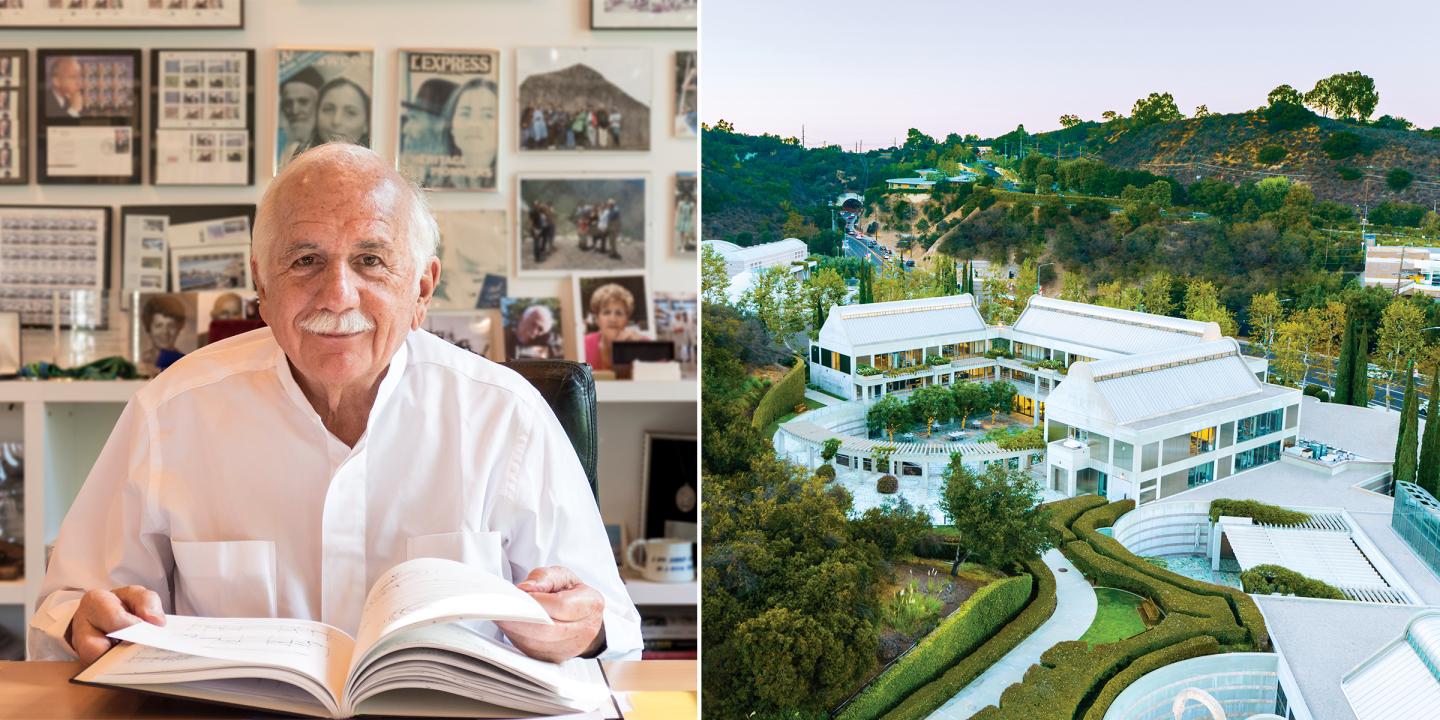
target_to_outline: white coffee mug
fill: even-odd
[[[626,553],[626,565],[640,573],[644,579],[656,582],[689,582],[694,580],[695,573],[691,541],[669,538],[656,538],[654,539],[637,539],[628,546]],[[641,552],[637,560],[637,550]]]

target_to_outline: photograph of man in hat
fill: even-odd
[[[444,123],[443,112],[446,104],[458,85],[452,81],[437,77],[425,80],[416,92],[414,98],[401,101],[399,157],[401,170],[406,176],[416,179],[423,178],[427,170],[446,150],[443,140]]]
[[[324,85],[324,77],[312,66],[306,66],[291,76],[282,80],[280,85],[281,141],[277,170],[282,169],[297,155],[308,147],[315,125],[317,100],[320,88]]]

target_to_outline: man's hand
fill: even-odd
[[[518,622],[496,622],[518,649],[531,657],[552,662],[559,662],[598,650],[603,641],[603,621],[604,599],[599,591],[581,582],[575,574],[561,566],[535,568],[517,587],[539,602],[553,621],[552,625]]]
[[[139,585],[130,585],[109,591],[95,589],[85,593],[73,617],[66,639],[87,667],[111,648],[117,642],[105,636],[115,631],[143,621],[162,626],[166,623],[162,603],[157,593]]]

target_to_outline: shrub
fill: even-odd
[[[792,368],[762,396],[752,416],[751,425],[756,429],[762,430],[777,419],[790,412],[795,406],[804,404],[804,394],[806,386],[806,363],[796,362]]]
[[[1304,395],[1315,397],[1323,402],[1329,402],[1331,398],[1330,394],[1321,386],[1314,384],[1308,384],[1303,391]]]
[[[877,719],[915,690],[930,682],[992,636],[1020,611],[1030,597],[1033,580],[1026,574],[993,582],[980,589],[944,620],[911,651],[868,685],[837,717],[841,720]]]
[[[942,356],[934,355],[926,357],[926,365],[933,366],[950,363],[950,359]]]
[[[1049,618],[1056,608],[1056,587],[1054,574],[1039,558],[1024,562],[1025,567],[1034,579],[1034,596],[1020,613],[985,642],[935,680],[912,693],[893,710],[884,716],[884,720],[917,720],[928,716],[968,685],[978,676],[1001,659]]]
[[[827,482],[833,481],[836,476],[836,472],[833,466],[829,464],[823,464],[816,469],[815,474],[818,477]]]
[[[886,474],[878,479],[876,488],[878,493],[885,494],[893,494],[898,492],[898,479],[893,475]]]
[[[1093,495],[1085,495],[1045,504],[1049,512],[1050,523],[1057,533],[1057,541],[1061,543],[1079,539],[1070,528],[1075,519],[1087,511],[1096,507],[1107,504],[1105,498]]]
[[[1314,114],[1298,103],[1286,102],[1276,102],[1265,108],[1263,112],[1268,127],[1273,130],[1286,130],[1300,127],[1312,123],[1315,118]]]
[[[1211,501],[1209,515],[1211,522],[1218,522],[1220,516],[1249,517],[1259,524],[1285,526],[1301,524],[1310,520],[1310,515],[1306,513],[1287,509],[1282,507],[1252,500],[1242,500],[1222,498]]]
[[[1386,185],[1393,191],[1398,192],[1402,191],[1411,185],[1414,177],[1412,173],[1402,168],[1394,168],[1387,173],[1386,178]]]
[[[1364,141],[1357,135],[1347,131],[1340,131],[1332,134],[1323,142],[1321,148],[1324,153],[1333,160],[1342,160],[1354,156],[1362,150]]]
[[[1220,653],[1220,647],[1213,637],[1205,636],[1198,636],[1140,657],[1109,681],[1105,685],[1084,716],[1084,720],[1101,720],[1120,693],[1132,683],[1147,673],[1170,664],[1198,657]]]
[[[870,365],[859,365],[856,370],[856,374],[863,376],[873,376],[881,374],[882,371]]]
[[[1241,580],[1246,592],[1256,594],[1292,594],[1299,597],[1342,600],[1348,599],[1338,588],[1323,581],[1315,579],[1281,566],[1266,564],[1256,566],[1241,573]]]
[[[1043,426],[1035,426],[1021,432],[1007,435],[996,440],[997,445],[1003,450],[1019,450],[1045,447]]]
[[[1349,181],[1355,181],[1360,179],[1363,175],[1359,170],[1348,166],[1336,165],[1336,171],[1342,180]]]
[[[1283,146],[1275,144],[1269,144],[1260,148],[1256,155],[1256,159],[1259,163],[1267,165],[1272,165],[1279,162],[1285,158],[1289,151]]]

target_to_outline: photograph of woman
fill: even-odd
[[[344,142],[370,147],[371,113],[373,82],[373,52],[357,50],[341,51],[331,50],[280,49],[278,53],[278,71],[277,126],[275,152],[277,173],[295,157],[309,148],[329,142]]]
[[[496,51],[401,50],[400,54],[399,169],[424,187],[439,190],[492,190],[496,189],[499,120],[498,55]]]
[[[311,147],[330,142],[343,142],[369,147],[370,141],[370,94],[357,83],[343,76],[332,79],[323,86],[318,94],[316,123],[310,142]]]
[[[596,370],[613,370],[613,344],[618,341],[649,340],[654,339],[648,332],[651,326],[649,299],[643,275],[625,276],[576,276],[577,296],[577,307],[583,314],[582,321],[585,331],[582,344],[582,361],[589,364]]]

